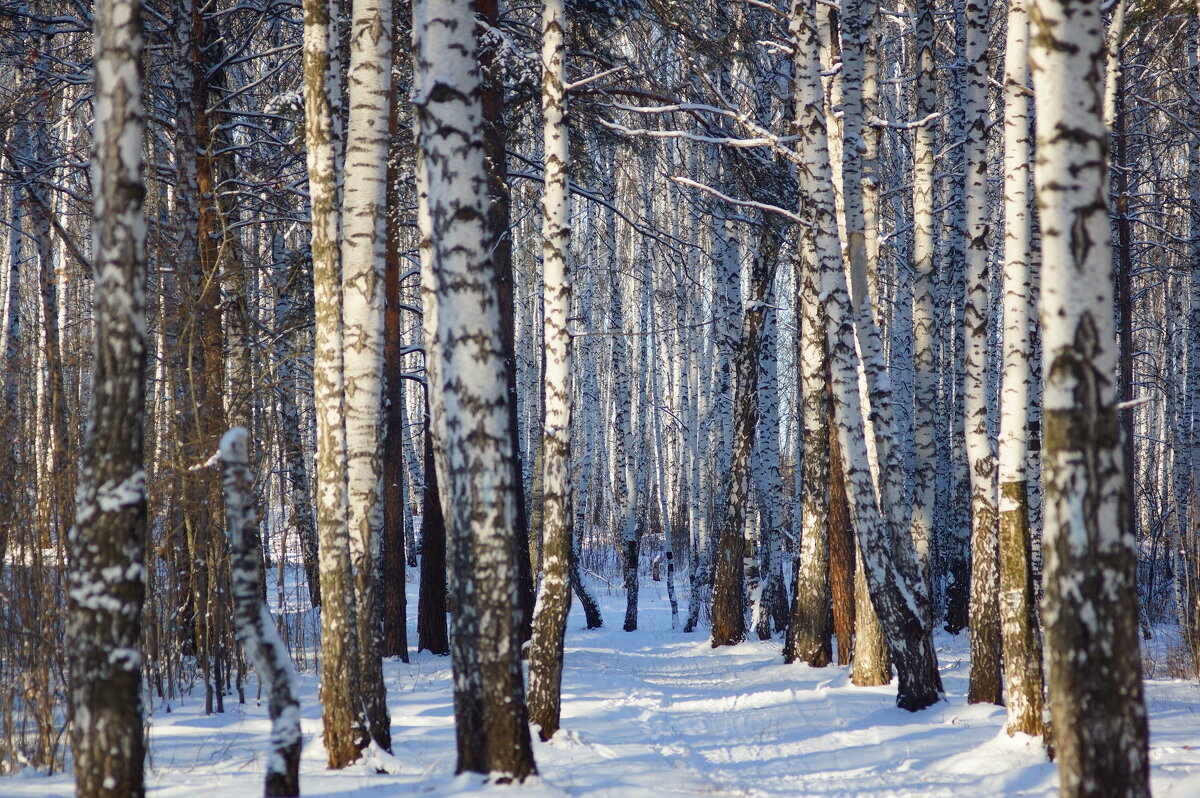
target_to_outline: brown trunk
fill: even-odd
[[[855,546],[849,518],[846,489],[836,428],[831,419],[829,455],[830,464],[828,529],[830,557],[830,577],[832,600],[833,627],[837,640],[837,665],[850,665],[855,624]]]
[[[426,390],[424,445],[425,482],[423,496],[420,578],[418,609],[418,651],[425,650],[438,655],[448,655],[450,650],[446,619],[447,605],[446,556],[446,532],[434,459],[432,439],[429,426],[428,394]]]

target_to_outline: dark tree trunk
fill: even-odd
[[[426,393],[424,444],[424,465],[425,469],[422,516],[420,579],[418,606],[418,651],[427,650],[436,655],[449,655],[450,649],[446,619],[447,605],[446,558],[446,532],[434,459],[432,438],[429,427],[428,397]]]
[[[855,546],[849,515],[840,446],[838,442],[836,429],[831,423],[830,432],[829,513],[828,518],[830,558],[830,580],[832,600],[833,629],[837,639],[837,665],[850,665],[855,625]]]

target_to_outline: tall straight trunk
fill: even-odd
[[[423,392],[426,397],[422,416],[424,420],[423,448],[424,477],[422,512],[422,558],[420,564],[420,576],[417,629],[418,637],[418,651],[427,650],[436,655],[450,655],[450,647],[447,623],[447,549],[446,531],[434,455],[427,387]]]
[[[1033,254],[1030,184],[1031,133],[1028,55],[1029,24],[1026,0],[1011,0],[1008,13],[1004,84],[1004,174],[1003,195],[1004,217],[1003,314],[1000,434],[998,440],[1000,606],[1008,733],[1042,734],[1044,708],[1041,634],[1036,615],[1029,491],[1027,421],[1034,392],[1030,332],[1030,321],[1034,317],[1031,261]]]
[[[718,543],[712,609],[712,647],[737,644],[746,638],[744,559],[744,531],[750,484],[750,463],[757,423],[758,360],[762,342],[767,300],[778,262],[777,257],[782,235],[779,219],[766,214],[761,220],[758,244],[753,254],[750,284],[751,295],[745,311],[740,341],[735,360],[736,377],[733,444],[727,496]]]
[[[347,90],[349,110],[343,178],[345,183],[342,218],[341,265],[344,418],[346,446],[347,528],[355,590],[361,697],[371,739],[387,752],[391,749],[391,736],[381,659],[380,568],[383,517],[381,451],[384,429],[381,422],[384,333],[384,277],[387,242],[387,169],[390,120],[393,17],[391,0],[354,0]]]
[[[567,172],[569,161],[565,75],[565,42],[566,16],[563,0],[548,0],[544,3],[542,25],[542,96],[545,179],[543,205],[544,413],[542,470],[543,492],[543,578],[535,609],[529,661],[529,706],[531,723],[538,725],[541,739],[549,740],[559,727],[565,630],[570,603],[570,562],[573,519],[571,500],[571,344],[567,321],[571,314],[570,251],[570,203]]]
[[[837,638],[837,664],[842,667],[851,663],[851,655],[856,646],[855,557],[855,544],[850,523],[841,453],[831,407],[827,409],[829,449],[828,490],[828,537],[830,572],[829,578],[832,603],[833,631]],[[874,631],[878,632],[878,624],[876,619]]]
[[[87,798],[139,798],[145,793],[140,636],[146,580],[147,507],[143,453],[145,341],[146,224],[143,212],[144,197],[142,71],[142,8],[138,0],[104,0],[97,4],[94,26],[94,96],[95,120],[92,149],[93,251],[95,260],[93,396],[84,446],[75,524],[69,535],[75,565],[69,575],[70,701],[73,757],[77,795]]]
[[[1180,503],[1182,516],[1179,521],[1183,537],[1179,549],[1194,551],[1200,519],[1200,420],[1195,416],[1200,410],[1200,275],[1193,270],[1189,283],[1190,289],[1186,340],[1187,364],[1183,426],[1186,434],[1180,437],[1187,449],[1183,479],[1190,484],[1190,490]],[[1200,263],[1200,142],[1191,136],[1188,145],[1187,175],[1188,185],[1188,254],[1191,264]],[[1191,650],[1192,661],[1200,668],[1200,606],[1194,588],[1184,601],[1178,602],[1177,611],[1185,639]],[[1200,74],[1200,5],[1189,26],[1189,69],[1193,75]],[[1200,124],[1200,104],[1191,103],[1190,121],[1194,127]],[[1180,591],[1183,574],[1176,574],[1176,593]]]
[[[501,46],[494,42],[479,53],[483,85],[481,99],[484,128],[484,155],[487,172],[492,262],[498,294],[506,383],[509,399],[509,434],[512,439],[511,467],[521,500],[517,506],[514,533],[521,551],[527,551],[529,524],[519,441],[516,340],[514,294],[515,286],[507,163],[508,131],[505,116],[504,60],[498,57]],[[525,557],[517,564],[522,613],[520,620],[523,640],[529,640],[535,599],[534,575]],[[493,30],[500,28],[500,0],[473,0],[472,5],[477,15]]]
[[[780,396],[778,374],[778,325],[774,289],[768,301],[759,361],[759,428],[755,440],[753,476],[760,515],[759,566],[761,585],[759,599],[755,606],[755,628],[760,640],[770,639],[772,631],[784,631],[790,623],[790,611],[783,571],[783,524],[782,509],[783,489],[780,454]]]
[[[263,599],[264,576],[262,570],[257,515],[254,509],[253,477],[248,464],[247,430],[235,427],[224,435],[220,443],[228,535],[231,549],[231,580],[239,639],[268,691],[269,713],[272,723],[271,750],[268,755],[264,794],[269,798],[276,796],[287,798],[300,795],[299,764],[302,743],[299,706],[292,662]]]
[[[341,236],[337,176],[340,106],[336,0],[307,0],[304,6],[304,38],[305,132],[312,222],[311,231],[315,325],[313,377],[317,432],[316,473],[316,512],[320,553],[321,609],[323,666],[321,695],[323,708],[324,738],[329,768],[339,769],[355,761],[370,739],[362,711],[358,628],[351,552],[347,531],[346,460],[343,396],[342,288],[339,242]]]
[[[929,706],[941,698],[942,688],[930,631],[924,615],[912,541],[888,524],[875,492],[869,465],[864,419],[858,385],[858,371],[851,303],[839,249],[831,232],[835,227],[828,156],[819,79],[820,71],[812,6],[798,0],[793,1],[790,28],[795,60],[794,80],[796,123],[802,159],[800,186],[805,209],[812,217],[825,307],[836,423],[842,452],[851,516],[864,564],[864,573],[899,677],[898,706],[912,711]],[[847,230],[862,248],[861,223],[852,223],[851,196],[857,192],[847,190]],[[879,338],[868,304],[866,318],[860,319],[871,344],[877,343]],[[876,439],[886,441],[892,433],[890,418],[877,418]],[[873,371],[877,387],[887,385],[878,360],[867,369],[869,385]],[[864,347],[863,357],[879,358],[879,351]],[[846,18],[853,18],[862,11],[852,3]],[[861,290],[865,293],[865,273],[857,272]],[[851,30],[862,30],[864,20],[857,18]],[[882,402],[872,401],[873,411],[879,416]],[[846,50],[847,72],[850,67],[851,47]],[[883,491],[885,502],[894,497]]]
[[[801,465],[803,493],[800,497],[800,556],[797,561],[791,621],[784,650],[785,663],[799,660],[814,667],[825,667],[832,657],[830,620],[831,612],[829,538],[829,496],[818,487],[830,484],[830,442],[826,384],[827,367],[825,318],[821,300],[817,255],[809,233],[805,232],[800,254],[793,266],[800,275],[797,296],[801,318],[798,375],[801,387],[802,460]]]
[[[311,310],[311,291],[303,259],[294,257],[277,260],[275,271],[277,297],[275,309],[276,328],[285,332],[279,336],[277,378],[279,382],[279,434],[286,470],[285,482],[288,487],[293,523],[296,530],[311,606],[315,608],[321,605],[318,548],[306,455],[302,435],[298,392],[302,383],[297,373],[304,335],[298,330],[305,326]]]
[[[934,511],[936,500],[936,442],[938,435],[936,421],[938,378],[935,354],[936,290],[934,231],[934,126],[932,120],[936,100],[933,0],[914,0],[916,47],[916,72],[913,142],[913,234],[912,253],[913,273],[914,383],[913,410],[916,463],[913,475],[911,530],[923,580],[927,586],[931,585],[930,547],[933,541]]]
[[[1149,796],[1147,723],[1140,669],[1134,539],[1129,528],[1120,430],[1114,390],[1115,360],[1107,158],[1110,135],[1103,114],[1104,37],[1099,8],[1053,0],[1035,0],[1031,12],[1030,65],[1034,80],[1037,120],[1036,197],[1042,224],[1042,274],[1040,316],[1043,322],[1044,416],[1045,584],[1044,616],[1049,669],[1049,699],[1063,795],[1068,797],[1108,795]]]
[[[967,293],[963,327],[966,349],[966,369],[964,389],[965,431],[971,494],[971,575],[969,636],[971,651],[968,702],[1001,703],[1001,648],[999,606],[997,487],[996,459],[988,427],[988,319],[990,315],[989,286],[989,231],[986,191],[987,176],[988,56],[988,0],[966,0],[966,49],[967,79],[965,200],[966,204],[965,255]]]
[[[382,538],[383,558],[381,581],[383,612],[382,622],[383,632],[381,655],[398,657],[408,662],[407,609],[405,582],[406,556],[413,556],[411,516],[407,500],[405,452],[406,424],[400,291],[404,268],[400,213],[401,142],[410,143],[400,135],[397,88],[394,83],[389,119],[389,146],[387,176],[386,253],[384,271],[384,336],[382,365],[383,393],[382,427],[383,449],[381,454],[383,522]],[[395,41],[403,41],[408,27],[398,18],[394,20]],[[406,60],[396,47],[393,51],[392,73]]]
[[[498,293],[491,253],[492,236],[488,222],[480,79],[473,7],[465,0],[429,0],[415,4],[413,29],[417,42],[417,93],[415,98],[424,210],[420,210],[423,312],[434,322],[433,337],[426,341],[427,356],[434,365],[429,385],[435,457],[450,541],[451,587],[457,602],[452,643],[458,772],[496,773],[518,781],[535,772],[520,661],[522,605],[519,565],[526,552],[514,531],[521,497],[512,462],[515,457]]]

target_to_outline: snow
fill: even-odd
[[[848,668],[782,665],[779,640],[712,649],[705,634],[673,632],[664,582],[643,582],[639,631],[620,631],[625,599],[622,591],[596,583],[607,627],[586,631],[578,602],[568,622],[561,732],[548,743],[534,742],[540,776],[519,788],[495,786],[479,775],[456,776],[449,658],[418,654],[409,665],[391,659],[385,663],[395,755],[372,749],[364,760],[341,772],[326,770],[315,675],[299,673],[304,750],[301,762],[302,792],[307,796],[481,796],[662,798],[697,795],[793,796],[1049,796],[1057,794],[1057,767],[1045,759],[1039,740],[1005,735],[1003,708],[965,703],[968,660],[966,634],[936,638],[948,699],[916,714],[895,708],[895,687],[857,688],[849,684]],[[254,704],[255,684],[250,683],[246,706],[228,700],[226,714],[204,717],[202,690],[169,709],[154,701],[148,765],[149,794],[166,798],[210,794],[228,798],[260,797],[271,733],[265,698]],[[1200,685],[1190,680],[1154,679],[1146,681],[1154,794],[1159,797],[1200,795],[1200,734],[1194,720],[1200,709]],[[17,778],[0,780],[0,794],[14,798],[72,795],[70,777],[36,777],[27,771]],[[1171,641],[1164,630],[1163,639],[1147,647],[1147,662],[1161,666]],[[416,607],[416,584],[408,584],[410,607]]]

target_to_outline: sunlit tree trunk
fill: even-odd
[[[1037,623],[1032,556],[1032,531],[1028,498],[1030,476],[1026,470],[1029,408],[1033,397],[1030,327],[1033,316],[1031,215],[1030,174],[1031,137],[1028,54],[1029,27],[1026,0],[1011,0],[1008,14],[1004,85],[1004,218],[1003,317],[1000,433],[998,441],[1000,600],[1008,733],[1042,734],[1043,728],[1043,685],[1041,632]]]
[[[965,124],[966,152],[965,188],[966,224],[965,234],[966,298],[963,321],[966,350],[966,369],[964,390],[965,432],[971,491],[971,575],[969,636],[971,655],[968,702],[1001,703],[1000,624],[998,602],[998,537],[996,461],[988,426],[988,320],[990,315],[989,286],[989,230],[986,191],[987,176],[988,58],[988,0],[966,0],[967,107]]]
[[[566,620],[570,604],[570,560],[572,544],[573,511],[571,504],[571,344],[567,321],[571,313],[570,252],[570,206],[567,171],[569,161],[565,77],[565,39],[566,18],[563,0],[548,0],[544,3],[542,25],[542,106],[544,121],[545,191],[543,199],[543,292],[545,360],[544,377],[545,394],[542,467],[543,471],[543,576],[534,615],[529,671],[529,721],[539,727],[542,740],[548,740],[556,733],[560,721],[561,687]]]
[[[465,0],[428,0],[414,5],[418,90],[413,103],[417,118],[425,208],[419,215],[423,261],[422,289],[425,316],[434,322],[433,335],[425,344],[431,364],[429,390],[436,461],[450,543],[451,587],[457,602],[452,643],[458,771],[502,774],[518,781],[535,772],[520,662],[522,608],[518,575],[520,551],[514,530],[519,493],[511,463],[513,456],[499,302],[490,255],[482,128],[481,87],[472,6]]]
[[[1036,196],[1042,223],[1041,319],[1043,335],[1044,417],[1045,577],[1044,615],[1049,671],[1049,699],[1063,796],[1148,796],[1147,723],[1140,669],[1134,539],[1128,524],[1121,436],[1114,387],[1116,365],[1107,163],[1109,132],[1104,121],[1104,35],[1099,6],[1051,0],[1034,0],[1031,11],[1030,65],[1034,81],[1037,119]]]
[[[384,275],[386,252],[387,181],[393,28],[391,0],[354,0],[347,97],[349,110],[343,178],[345,183],[341,241],[342,345],[347,495],[347,527],[354,587],[360,669],[361,698],[371,739],[386,751],[391,749],[390,722],[381,667],[380,564],[383,518],[381,450],[383,439],[381,412],[383,391]]]
[[[328,766],[341,769],[356,760],[369,741],[362,710],[358,635],[351,553],[347,532],[346,463],[343,393],[342,289],[339,241],[341,237],[337,174],[340,107],[336,0],[307,0],[304,6],[304,60],[305,132],[312,222],[311,227],[315,329],[313,380],[317,430],[316,478],[317,482],[316,516],[320,550],[321,610],[323,667],[321,696]]]

